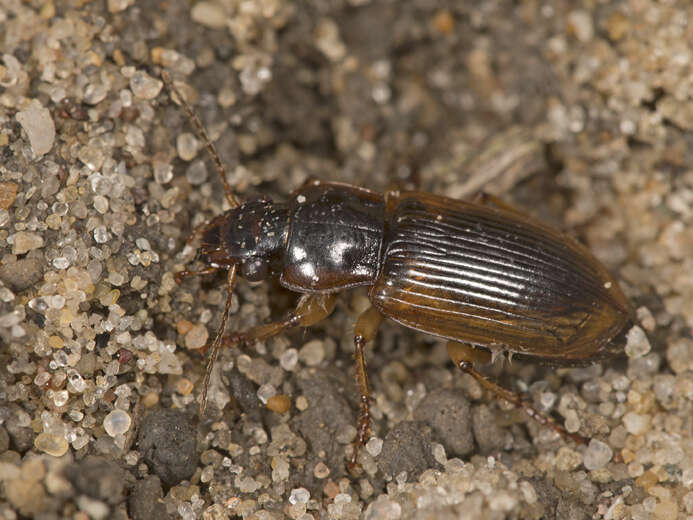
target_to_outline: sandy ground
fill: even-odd
[[[195,518],[310,519],[693,518],[693,59],[693,8],[688,1],[540,2],[212,0],[194,3],[120,0],[57,2],[3,0],[0,11],[0,518]],[[359,408],[352,362],[353,321],[368,304],[365,289],[341,294],[335,313],[317,326],[221,354],[210,390],[210,407],[203,417],[198,410],[207,344],[219,325],[226,295],[223,275],[174,282],[175,271],[202,267],[184,241],[193,228],[228,208],[217,173],[181,107],[172,102],[159,77],[165,67],[194,106],[216,145],[238,197],[283,199],[310,176],[383,190],[400,186],[462,198],[484,189],[583,241],[618,279],[647,335],[632,338],[625,356],[584,368],[560,369],[513,361],[486,367],[491,378],[519,391],[569,429],[594,439],[581,447],[532,421],[454,369],[441,341],[387,322],[367,351],[373,396],[373,438],[361,452],[358,476],[346,471]],[[276,284],[237,283],[227,329],[239,330],[286,314],[296,297]]]

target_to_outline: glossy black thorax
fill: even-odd
[[[289,204],[289,228],[280,281],[283,286],[296,292],[335,292],[352,286],[372,284],[377,277],[379,266],[379,257],[383,239],[385,215],[384,201],[381,195],[366,189],[340,184],[323,184],[316,182],[307,184],[292,194]]]

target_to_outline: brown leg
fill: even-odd
[[[469,355],[480,349],[475,349],[461,343],[450,341],[447,345],[448,354],[455,365],[463,371],[471,376],[485,388],[505,400],[518,407],[523,409],[529,416],[540,424],[545,426],[549,426],[561,435],[569,438],[579,444],[588,444],[588,439],[576,433],[568,432],[565,428],[550,417],[544,414],[522,399],[520,395],[516,394],[489,380],[473,368],[473,360]]]
[[[319,294],[305,295],[300,298],[296,308],[285,319],[257,326],[244,332],[228,335],[223,338],[223,346],[227,347],[241,343],[251,343],[264,340],[279,334],[284,330],[299,326],[304,327],[309,327],[321,321],[330,315],[334,309],[336,294]]]
[[[373,339],[383,318],[379,311],[374,307],[370,307],[360,315],[355,325],[355,331],[354,342],[355,346],[356,376],[360,394],[360,411],[357,426],[357,435],[348,469],[353,472],[356,466],[359,448],[365,445],[371,435],[370,424],[370,403],[371,399],[369,387],[364,349],[366,344]]]
[[[196,276],[201,276],[216,273],[220,268],[213,267],[209,267],[198,271],[190,271],[186,270],[175,272],[174,278],[177,284],[181,284],[184,279]]]
[[[220,348],[233,346],[243,343],[250,343],[267,339],[278,334],[284,330],[298,326],[308,327],[322,320],[331,314],[334,308],[336,298],[336,294],[315,294],[302,296],[299,300],[296,309],[283,320],[262,325],[252,328],[244,332],[228,335],[222,337],[230,304],[230,295],[227,301],[225,315],[214,343],[208,364],[203,384],[203,391],[200,410],[203,415],[206,405],[207,393],[212,370]],[[232,282],[229,282],[229,296],[232,289]]]

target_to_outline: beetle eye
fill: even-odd
[[[247,281],[261,281],[267,278],[268,272],[268,262],[262,258],[256,257],[250,257],[241,264],[241,274]]]

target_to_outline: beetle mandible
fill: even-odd
[[[525,410],[533,418],[582,443],[586,438],[573,434],[511,392],[486,379],[473,366],[474,361],[490,359],[490,352],[503,352],[548,364],[585,365],[617,353],[611,341],[628,331],[633,320],[629,304],[615,279],[585,247],[563,234],[486,195],[477,202],[466,202],[424,192],[392,190],[382,194],[357,186],[311,179],[291,194],[287,202],[275,202],[267,198],[240,203],[228,183],[223,165],[200,121],[164,72],[162,76],[170,91],[177,95],[216,164],[231,209],[205,224],[196,234],[201,235],[200,256],[209,267],[203,271],[178,273],[177,278],[226,270],[228,291],[224,314],[212,345],[204,382],[200,408],[204,412],[210,375],[221,345],[264,340],[292,327],[309,327],[332,313],[337,292],[357,286],[368,286],[372,306],[357,319],[354,332],[356,373],[360,394],[360,412],[351,466],[355,465],[359,446],[363,446],[370,436],[370,396],[364,351],[365,344],[373,339],[384,316],[405,326],[448,340],[448,352],[455,365],[476,379],[484,387]],[[234,283],[238,275],[255,282],[277,275],[282,286],[301,295],[296,308],[285,319],[224,337]]]

